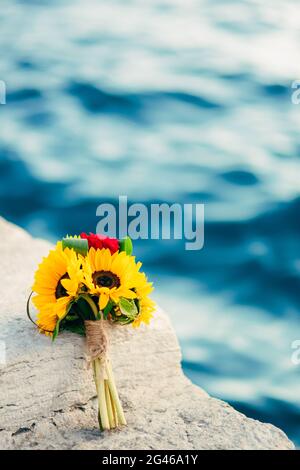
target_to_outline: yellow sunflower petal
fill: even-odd
[[[99,300],[99,306],[100,310],[103,310],[107,305],[109,300],[109,296],[106,292],[102,292],[100,295]]]
[[[67,312],[67,309],[68,305],[72,298],[68,296],[66,296],[59,299],[58,299],[54,307],[54,311],[58,318],[61,319],[65,317]]]
[[[58,318],[62,318],[65,316],[69,302],[75,297],[83,281],[83,274],[81,268],[82,261],[78,256],[74,250],[66,248],[64,251],[62,248],[62,243],[58,242],[55,248],[49,252],[48,256],[43,258],[35,274],[34,284],[32,290],[36,294],[33,298],[33,303],[38,311],[37,318],[37,322],[41,330],[46,329],[53,330],[56,324]],[[60,284],[71,295],[61,296],[64,292],[60,292],[59,288]]]
[[[148,296],[153,289],[152,284],[148,282],[146,275],[140,271],[142,264],[136,261],[134,256],[129,256],[124,252],[115,252],[112,256],[109,250],[98,250],[90,249],[88,255],[82,263],[83,265],[84,282],[91,294],[99,295],[99,306],[102,311],[105,308],[110,298],[118,305],[121,297],[129,299],[133,299],[137,298],[139,300],[140,312],[134,323],[135,328],[143,322],[148,324],[155,308],[154,304]],[[103,271],[103,284],[107,285],[111,276],[111,286],[105,287],[101,287],[101,271]]]

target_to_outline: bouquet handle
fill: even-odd
[[[101,430],[106,430],[113,429],[121,425],[127,425],[126,420],[115,382],[111,364],[108,354],[108,338],[104,326],[104,319],[92,321],[85,321],[87,344],[88,352],[93,365],[93,370],[98,400],[98,416],[99,426]]]

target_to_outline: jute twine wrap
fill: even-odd
[[[107,353],[108,347],[108,337],[104,327],[104,321],[99,320],[97,321],[85,321],[86,338],[87,342],[87,348],[90,361],[93,361],[98,358],[103,359],[105,358]]]

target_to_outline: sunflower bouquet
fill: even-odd
[[[98,400],[98,422],[101,430],[113,429],[121,425],[127,425],[115,382],[110,359],[107,352],[108,342],[106,327],[108,322],[137,327],[143,322],[148,324],[154,310],[154,303],[149,297],[152,287],[144,273],[140,271],[141,265],[132,254],[132,243],[129,237],[119,240],[96,234],[88,235],[83,233],[79,236],[67,237],[58,242],[53,250],[43,259],[36,272],[31,294],[27,303],[27,314],[41,332],[51,337],[53,341],[61,331],[65,330],[86,336],[88,354],[92,365]],[[30,312],[30,303],[31,299],[37,310],[37,320],[33,321]]]

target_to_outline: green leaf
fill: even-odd
[[[60,321],[62,320],[59,319],[56,324],[55,328],[52,335],[52,341],[54,342],[59,332]]]
[[[108,315],[110,312],[114,304],[114,302],[110,300],[109,301],[107,305],[104,309],[103,312],[103,316],[105,320],[107,319]]]
[[[67,237],[62,239],[62,245],[63,251],[65,248],[69,248],[74,250],[79,254],[86,256],[88,252],[88,240],[86,239]]]
[[[132,240],[127,236],[126,238],[119,240],[120,251],[125,251],[127,255],[131,255],[133,251],[133,247]]]
[[[65,318],[66,321],[74,321],[78,319],[78,315],[77,314],[71,315],[73,314],[68,314]]]
[[[119,307],[123,315],[124,315],[128,318],[133,319],[138,315],[138,310],[134,300],[129,300],[125,298],[121,297],[119,303]]]
[[[64,326],[64,330],[70,331],[70,332],[78,334],[82,336],[85,336],[85,330],[84,326],[82,322],[78,323],[79,322],[69,322],[71,323],[66,323]]]
[[[92,310],[90,306],[85,299],[85,296],[81,295],[83,296],[79,296],[77,301],[76,304],[77,309],[79,309],[79,312],[77,311],[78,314],[86,320],[92,320],[94,319],[94,315]]]
[[[56,325],[52,335],[52,341],[54,342],[59,332],[60,327],[60,323],[64,320],[70,311],[73,305],[73,301],[72,303],[71,301],[67,308],[64,317],[60,318],[56,323]]]
[[[120,316],[116,316],[114,320],[117,323],[119,323],[123,325],[127,325],[133,322],[134,320],[134,319],[126,317],[127,316],[122,315]]]
[[[90,295],[85,293],[80,295],[79,299],[83,299],[87,305],[86,304],[86,308],[88,308],[88,310],[86,310],[86,314],[89,310],[89,318],[87,319],[95,320],[95,318],[97,319],[101,319],[101,317],[98,306],[98,299],[90,296]]]

